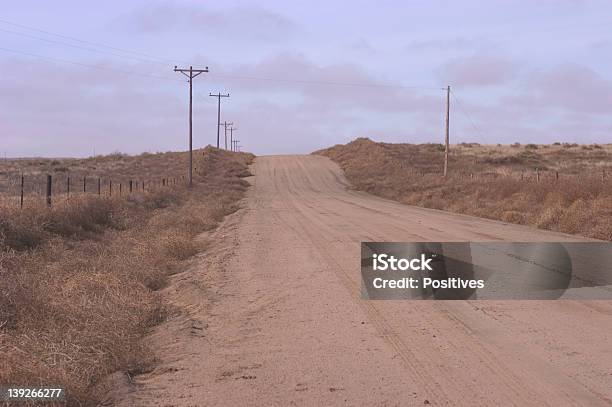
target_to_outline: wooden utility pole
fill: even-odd
[[[233,151],[235,151],[234,147],[233,138],[233,131],[237,130],[238,129],[234,127],[230,127],[230,139],[232,150]]]
[[[173,71],[181,73],[189,78],[189,169],[188,173],[189,177],[188,186],[191,187],[192,185],[192,172],[193,156],[192,152],[193,148],[192,137],[192,94],[192,90],[193,78],[194,78],[204,72],[208,72],[208,66],[204,69],[195,69],[191,66],[187,69],[180,69],[175,66]]]
[[[23,208],[24,196],[24,176],[22,172],[21,177],[21,185],[20,194],[20,208]]]
[[[228,126],[232,126],[234,124],[232,123],[224,122],[223,124],[224,128],[224,132],[225,146],[226,151],[228,148],[227,132]]]
[[[446,103],[446,109],[445,132],[445,145],[444,168],[444,177],[446,177],[448,172],[449,145],[449,123],[450,101],[450,86],[447,86]]]
[[[217,143],[216,145],[218,149],[220,145],[220,124],[221,126],[220,118],[220,114],[221,98],[224,97],[230,97],[230,94],[228,93],[224,95],[219,92],[218,94],[214,94],[210,93],[209,96],[218,98],[218,111],[217,132]]]
[[[46,198],[47,206],[50,207],[51,207],[52,203],[52,177],[51,175],[47,175],[46,192]]]

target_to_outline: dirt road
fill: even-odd
[[[192,269],[176,276],[164,295],[178,312],[147,339],[162,362],[153,373],[136,378],[137,385],[121,396],[123,405],[231,406],[246,405],[353,405],[376,406],[438,405],[595,406],[612,404],[612,302],[542,301],[365,301],[360,299],[359,241],[577,240],[560,234],[454,214],[406,206],[346,189],[347,184],[339,168],[326,158],[314,156],[274,156],[257,158],[252,170],[255,175],[243,209],[233,215],[208,238],[210,248]]]

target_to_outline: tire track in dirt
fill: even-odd
[[[188,287],[189,278],[206,287],[198,293],[215,299],[200,299],[191,292],[183,297],[174,289],[188,316],[181,324],[170,320],[151,341],[158,352],[168,352],[156,373],[146,377],[124,405],[203,406],[265,405],[270,406],[351,405],[378,406],[435,405],[584,406],[611,405],[612,353],[609,346],[612,338],[604,328],[612,323],[609,303],[517,301],[364,301],[360,297],[359,241],[473,241],[496,240],[533,241],[581,240],[571,236],[462,215],[408,206],[346,189],[348,184],[338,166],[322,156],[276,156],[256,158],[251,186],[242,210],[216,232],[210,255],[194,272],[184,275],[180,287]]]

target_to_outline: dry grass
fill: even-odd
[[[87,190],[94,193],[97,189],[97,180],[101,177],[102,189],[106,193],[111,180],[117,193],[120,182],[126,189],[130,179],[139,185],[144,181],[148,184],[159,183],[164,179],[179,178],[185,174],[186,154],[178,152],[169,152],[156,154],[146,153],[136,156],[130,156],[120,153],[82,159],[66,158],[31,158],[0,160],[0,193],[19,195],[21,174],[25,174],[25,193],[40,194],[44,193],[47,175],[53,175],[53,193],[59,195],[65,193],[67,188],[67,178],[70,177],[72,191],[82,191],[83,177],[87,178]],[[195,154],[202,154],[200,149]],[[197,164],[197,160],[194,165],[198,171]]]
[[[483,146],[475,144],[452,146],[449,162],[450,174],[446,179],[442,177],[444,150],[440,144],[424,144],[420,145],[376,143],[368,139],[358,139],[348,144],[335,146],[315,153],[329,157],[340,164],[350,182],[358,189],[407,204],[467,214],[606,240],[612,240],[612,145],[541,145]]]
[[[252,159],[251,155],[208,148],[197,152],[195,186],[191,191],[180,185],[162,188],[121,198],[81,195],[57,202],[50,210],[40,200],[32,201],[21,211],[12,203],[0,207],[0,359],[2,363],[0,383],[16,385],[57,385],[67,387],[70,405],[90,405],[99,400],[104,390],[97,385],[107,374],[117,371],[136,373],[150,368],[153,362],[140,340],[148,328],[162,320],[165,315],[155,291],[164,286],[167,275],[185,268],[185,262],[202,249],[194,238],[197,234],[215,227],[224,216],[236,210],[248,184],[241,177],[248,175],[247,165]],[[139,162],[137,158],[122,157],[124,161]],[[185,163],[185,153],[178,156]],[[137,168],[147,167],[141,163]]]

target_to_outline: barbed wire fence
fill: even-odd
[[[135,194],[142,194],[173,186],[187,186],[187,176],[170,175],[162,177],[148,178],[132,178],[116,176],[91,176],[67,173],[61,174],[23,173],[21,174],[6,174],[0,177],[0,198],[22,209],[27,202],[43,202],[50,207],[59,200],[63,201],[82,196],[126,198]]]

